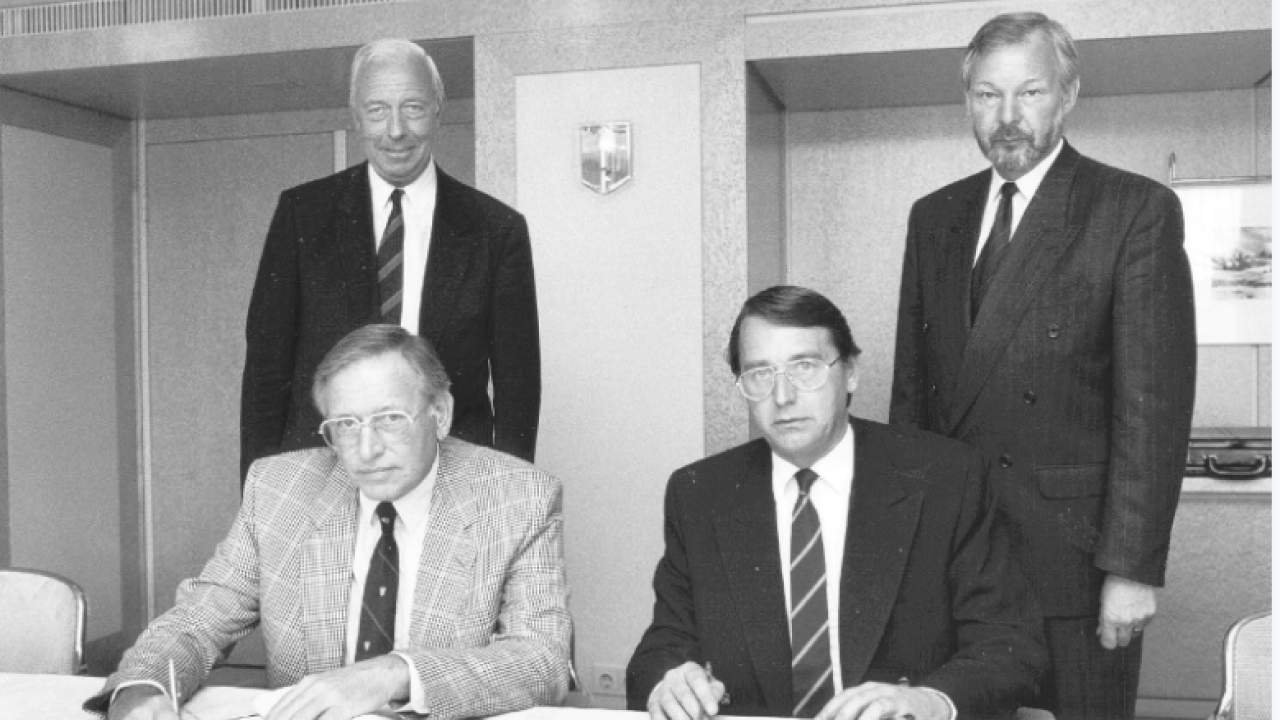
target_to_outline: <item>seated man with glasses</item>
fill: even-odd
[[[857,349],[845,318],[829,300],[812,290],[786,286],[767,289],[747,300],[731,332],[727,356],[753,420],[765,437],[677,470],[666,487],[665,550],[654,575],[655,614],[626,671],[628,708],[647,711],[654,720],[693,720],[718,714],[840,718],[912,717],[923,720],[1011,715],[1033,693],[1046,662],[1040,619],[1026,581],[1015,567],[980,456],[963,444],[934,435],[850,417],[846,411],[857,382]]]
[[[311,395],[324,419],[319,429],[329,447],[261,458],[251,467],[241,507],[229,534],[199,576],[180,585],[176,606],[151,624],[87,708],[117,718],[177,717],[170,697],[169,662],[175,667],[177,698],[189,699],[227,648],[260,625],[267,648],[267,674],[271,687],[295,686],[279,697],[270,720],[310,720],[321,716],[347,718],[384,709],[428,714],[435,720],[489,715],[561,702],[567,692],[570,630],[563,559],[561,491],[559,481],[514,457],[448,437],[453,404],[447,374],[428,341],[393,325],[372,325],[352,331],[326,355],[315,376]]]

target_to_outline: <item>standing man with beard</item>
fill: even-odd
[[[1153,181],[1085,158],[1063,139],[1064,120],[1077,100],[1080,84],[1075,44],[1062,26],[1037,12],[999,15],[978,30],[961,68],[967,106],[979,145],[993,167],[918,200],[910,216],[901,287],[891,421],[937,432],[977,446],[991,461],[997,497],[1012,520],[1015,550],[1039,595],[1053,668],[1041,690],[1040,704],[1063,719],[1134,717],[1143,631],[1156,614],[1156,588],[1162,585],[1183,470],[1194,395],[1196,350],[1192,286],[1183,244],[1183,217],[1175,193]]]
[[[268,233],[248,311],[241,414],[241,482],[253,461],[266,455],[323,444],[316,430],[322,419],[308,398],[316,366],[334,344],[352,330],[370,323],[396,324],[431,341],[447,369],[454,399],[453,436],[533,461],[540,405],[540,357],[537,307],[529,236],[524,218],[508,206],[451,178],[433,162],[445,90],[435,64],[420,46],[406,40],[384,38],[359,49],[351,67],[349,105],[355,132],[360,136],[368,161],[282,193]]]

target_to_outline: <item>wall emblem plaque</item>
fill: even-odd
[[[633,160],[632,155],[631,125],[628,121],[582,124],[579,132],[581,176],[582,183],[601,195],[606,195],[627,183],[632,177]]]

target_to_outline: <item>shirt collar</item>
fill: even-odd
[[[424,206],[427,198],[435,198],[437,182],[436,168],[433,157],[422,173],[410,184],[402,188],[409,203],[415,205]],[[395,187],[380,176],[370,162],[367,168],[373,207],[378,208],[386,206]]]
[[[1060,137],[1057,145],[1042,161],[1015,182],[1021,195],[1029,201],[1035,194],[1050,168],[1058,157],[1064,145],[1064,139]],[[1007,181],[995,171],[994,166],[991,171],[992,177],[988,194],[988,206],[998,199],[1002,185]]]
[[[408,532],[413,532],[417,525],[425,520],[429,512],[439,465],[439,451],[435,460],[423,481],[405,495],[393,502],[398,517]],[[359,504],[359,523],[377,525],[374,518],[375,508],[380,502],[367,497],[363,492],[358,492]]]
[[[854,470],[854,433],[847,419],[844,419],[844,435],[834,448],[826,455],[814,463],[810,468],[823,480],[844,496],[848,496],[851,490]],[[781,498],[799,468],[776,453],[772,453],[772,484],[775,498]]]

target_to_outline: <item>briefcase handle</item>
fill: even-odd
[[[1218,464],[1216,455],[1209,454],[1205,458],[1204,464],[1207,473],[1213,477],[1232,480],[1249,479],[1265,476],[1269,470],[1269,457],[1264,455],[1255,456],[1255,464],[1251,467],[1222,466]]]

